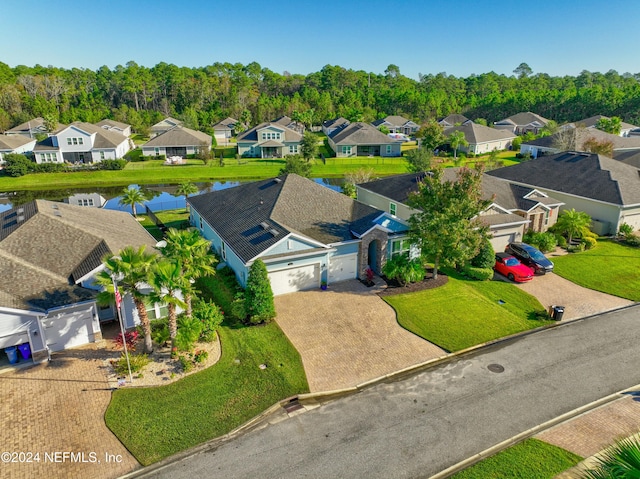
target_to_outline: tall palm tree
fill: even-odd
[[[166,304],[168,310],[169,330],[171,341],[171,350],[174,350],[177,331],[177,307],[186,307],[185,302],[180,298],[181,292],[189,288],[189,282],[183,277],[181,265],[178,261],[165,260],[158,261],[153,269],[153,273],[150,278],[150,283],[153,289],[149,296],[152,301]]]
[[[114,294],[112,275],[116,276],[119,287],[123,292],[131,295],[133,299],[140,320],[144,335],[144,353],[151,353],[153,349],[150,324],[146,309],[145,299],[146,295],[139,290],[144,284],[148,283],[151,270],[156,261],[157,254],[146,252],[144,245],[137,249],[129,246],[120,251],[117,256],[109,257],[104,260],[106,268],[97,275],[97,283],[105,287],[105,291],[99,294],[98,300],[102,303],[109,303],[113,300]]]
[[[193,194],[198,193],[199,190],[197,186],[192,183],[187,181],[180,184],[175,192],[178,194],[185,197],[185,207],[188,212],[188,205],[187,200],[189,195]]]
[[[620,441],[597,458],[595,468],[585,471],[582,476],[585,479],[609,479],[613,478],[625,479],[640,478],[640,440],[636,438],[628,438]]]
[[[172,260],[177,261],[180,265],[183,277],[191,284],[200,277],[214,274],[215,270],[214,266],[216,261],[215,257],[210,253],[210,242],[201,236],[197,229],[178,230],[172,227],[167,233],[165,239],[167,244],[163,249],[163,254]],[[186,307],[186,316],[192,317],[192,287],[187,287],[184,292],[184,296]]]
[[[574,236],[581,236],[588,232],[591,222],[591,218],[586,212],[577,211],[574,209],[570,209],[562,212],[559,217],[554,228],[562,234],[567,234],[569,243],[571,243]]]
[[[133,216],[137,218],[136,204],[144,203],[147,199],[144,193],[139,190],[135,188],[127,188],[123,190],[123,194],[119,201],[119,205],[126,205],[131,206],[132,210]]]
[[[468,146],[469,144],[465,137],[464,133],[461,131],[454,131],[448,136],[448,140],[451,146],[454,150],[454,160],[457,159],[457,151],[460,146]]]

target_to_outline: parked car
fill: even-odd
[[[509,280],[517,282],[525,282],[533,279],[534,271],[529,267],[524,265],[517,259],[513,256],[507,253],[498,253],[494,256],[496,260],[494,270],[502,275],[507,277]]]
[[[553,272],[554,264],[544,256],[544,254],[534,247],[525,243],[509,243],[504,251],[514,256],[525,265],[533,268],[535,274],[544,274]]]

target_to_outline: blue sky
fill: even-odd
[[[446,72],[460,77],[493,71],[510,75],[521,62],[527,62],[533,71],[559,75],[577,75],[583,70],[640,73],[640,66],[635,51],[640,42],[640,2],[633,0],[538,0],[531,2],[472,0],[348,0],[259,2],[255,1],[133,0],[90,1],[64,0],[3,0],[0,13],[0,61],[12,66],[41,64],[66,68],[79,67],[95,69],[105,64],[110,68],[132,61],[150,67],[162,61],[180,66],[195,67],[221,62],[248,64],[253,61],[276,72],[307,73],[319,70],[327,64],[382,74],[389,64],[398,65],[402,74],[414,78],[421,74]]]

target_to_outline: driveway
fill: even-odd
[[[354,386],[383,375],[444,355],[443,350],[399,326],[394,310],[371,290],[355,280],[333,284],[327,291],[315,290],[299,292],[275,297],[277,316],[276,321],[301,355],[311,392],[335,390]]]
[[[2,464],[0,476],[16,479],[37,477],[58,478],[113,478],[118,477],[140,466],[104,423],[104,414],[111,398],[104,365],[107,351],[97,349],[95,345],[88,346],[53,354],[51,362],[17,370],[7,371],[0,375],[2,398],[0,402],[0,414],[3,419],[3,426],[0,430],[1,452],[19,452],[39,454],[39,462]],[[84,457],[63,456],[63,453],[84,453]],[[106,454],[112,455],[112,462],[108,462]]]
[[[536,297],[545,308],[554,305],[565,306],[563,320],[585,317],[630,305],[635,303],[628,300],[582,287],[555,274],[549,274],[541,276],[537,276],[529,282],[516,285],[528,293]]]

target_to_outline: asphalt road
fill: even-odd
[[[612,393],[640,384],[640,305],[529,335],[498,345],[429,370],[402,381],[375,386],[356,395],[335,401],[268,427],[248,433],[219,447],[172,464],[145,477],[172,478],[212,477],[237,478],[413,478],[428,477],[519,433]],[[495,373],[487,369],[491,363],[504,366],[504,373]]]

